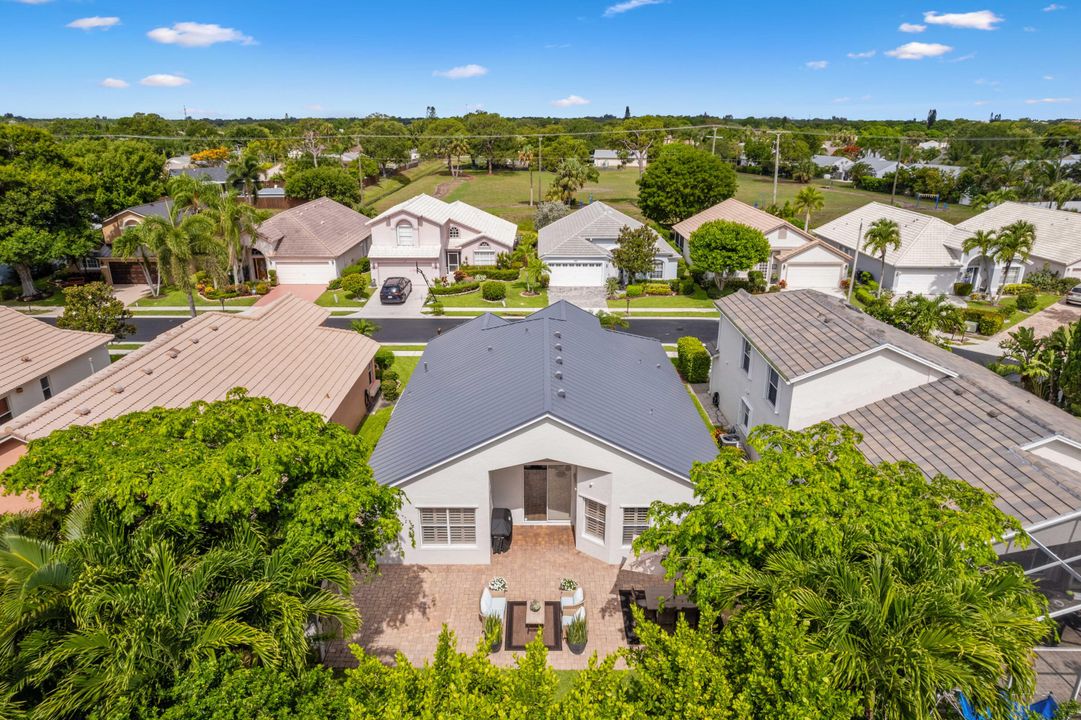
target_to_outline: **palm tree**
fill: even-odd
[[[599,181],[599,171],[592,164],[586,165],[576,158],[571,157],[561,160],[556,168],[556,172],[546,196],[547,200],[558,200],[569,206],[574,202],[575,193],[583,187],[589,181],[595,182]]]
[[[213,222],[215,236],[226,248],[228,255],[227,262],[236,284],[242,282],[244,274],[244,267],[247,267],[252,244],[258,233],[258,226],[265,218],[265,213],[256,209],[253,205],[242,202],[235,191],[230,190],[213,199],[204,213]]]
[[[549,270],[548,266],[536,255],[532,255],[528,260],[523,270],[522,277],[526,285],[527,292],[531,294],[534,292],[533,288],[541,284],[544,276]]]
[[[251,200],[253,206],[257,204],[258,194],[258,186],[262,172],[261,165],[257,157],[246,152],[229,165],[228,184],[235,189],[243,191]]]
[[[363,319],[352,321],[351,326],[353,330],[363,335],[370,337],[380,330],[380,325],[370,320]]]
[[[1047,192],[1056,209],[1061,210],[1066,203],[1081,196],[1081,184],[1068,180],[1060,180],[1049,187]]]
[[[962,242],[962,250],[966,253],[977,251],[980,262],[980,277],[983,281],[983,291],[989,291],[990,273],[986,272],[987,261],[993,253],[996,246],[995,231],[978,230]]]
[[[930,342],[937,342],[936,332],[954,334],[963,327],[964,319],[960,309],[949,302],[943,294],[931,299],[920,295],[913,295],[899,300],[893,305],[893,315],[894,323],[909,333]]]
[[[457,162],[460,157],[471,152],[471,148],[468,139],[463,135],[457,135],[448,139],[448,148],[449,156],[455,160],[452,170],[452,175],[456,176],[460,174],[460,162]]]
[[[126,251],[130,248],[144,248],[157,258],[158,272],[166,282],[177,287],[186,294],[191,315],[195,318],[196,310],[194,298],[195,285],[194,276],[199,264],[217,279],[224,278],[229,252],[216,236],[214,221],[206,214],[184,213],[175,202],[168,204],[168,216],[149,216],[140,224],[129,229],[119,238],[120,248],[114,242],[114,251],[125,257],[134,256]]]
[[[870,255],[878,255],[881,259],[878,293],[879,297],[883,289],[886,255],[889,250],[898,250],[902,244],[900,230],[897,221],[884,218],[873,221],[864,236],[865,243],[864,248]]]
[[[804,214],[804,230],[807,231],[809,227],[809,221],[812,213],[819,211],[824,206],[825,200],[823,193],[817,188],[813,186],[808,186],[800,191],[796,196],[794,200],[794,207],[796,211]]]
[[[178,176],[171,179],[167,188],[169,195],[176,207],[196,213],[211,205],[223,192],[223,188],[216,184],[204,178],[195,178],[188,176]]]
[[[117,257],[126,258],[135,258],[141,267],[153,297],[159,297],[161,289],[161,274],[154,275],[149,259],[154,255],[154,250],[144,243],[151,241],[150,237],[134,231],[138,228],[128,228],[119,236],[114,239],[112,246],[112,254]]]
[[[1000,229],[997,233],[993,259],[1004,264],[1002,279],[997,290],[1000,296],[1002,289],[1007,282],[1010,270],[1015,259],[1023,263],[1027,261],[1031,253],[1036,237],[1036,230],[1034,225],[1026,221],[1017,221]]]

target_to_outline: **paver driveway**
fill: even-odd
[[[620,587],[668,586],[659,574],[636,572],[603,563],[575,550],[570,527],[516,527],[510,551],[492,556],[492,565],[384,565],[376,577],[358,577],[352,593],[363,623],[358,633],[344,642],[336,642],[329,648],[324,662],[335,667],[348,667],[357,664],[345,644],[353,641],[388,663],[399,650],[415,665],[432,658],[443,623],[456,633],[459,651],[472,652],[483,632],[478,610],[480,595],[487,581],[498,574],[508,580],[507,600],[558,600],[560,580],[566,576],[576,580],[584,589],[589,638],[585,653],[576,656],[566,649],[549,652],[549,664],[556,669],[584,669],[594,650],[602,657],[626,645],[618,594]],[[503,666],[512,665],[516,654],[503,649],[491,656],[493,663]]]

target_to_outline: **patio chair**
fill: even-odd
[[[585,618],[584,596],[584,592],[583,588],[579,586],[570,597],[562,597],[560,601],[562,620],[562,626],[568,626],[576,618]]]
[[[494,597],[491,593],[488,587],[484,587],[480,601],[480,614],[482,621],[486,616],[493,615],[499,617],[501,621],[505,623],[507,602],[505,597]]]

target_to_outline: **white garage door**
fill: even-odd
[[[832,265],[788,265],[786,275],[786,289],[827,289],[831,290],[838,287],[841,274],[841,267]]]
[[[956,270],[940,271],[916,269],[898,269],[894,277],[894,292],[898,294],[910,292],[916,294],[930,295],[945,294],[952,292],[952,286],[957,278]]]
[[[605,262],[550,261],[546,263],[549,267],[550,285],[560,287],[605,286]]]
[[[396,277],[403,277],[412,281],[414,285],[414,290],[418,287],[424,288],[426,286],[423,278],[417,270],[417,263],[412,261],[407,264],[399,262],[374,261],[376,266],[374,273],[376,287],[381,287],[383,283],[387,278]],[[428,278],[431,279],[431,273]]]
[[[275,266],[280,284],[327,284],[335,277],[335,270],[333,264],[325,262],[293,263],[278,262]]]

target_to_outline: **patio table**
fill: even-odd
[[[536,627],[544,624],[545,605],[542,602],[540,609],[536,611],[533,610],[527,602],[526,607],[525,623],[527,627]]]
[[[645,590],[644,607],[650,610],[659,610],[663,599],[665,609],[671,610],[688,609],[696,607],[694,603],[690,602],[685,595],[669,595],[668,593],[657,588],[648,588]]]

